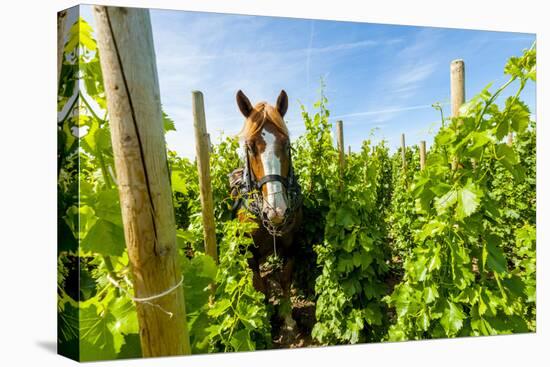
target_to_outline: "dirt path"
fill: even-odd
[[[275,311],[271,318],[272,332],[273,349],[297,348],[315,346],[315,342],[311,337],[311,332],[316,321],[315,316],[315,302],[303,296],[301,291],[292,285],[291,294],[292,316],[296,323],[296,327],[291,330],[285,328],[282,320]],[[278,272],[269,267],[261,268],[260,275],[266,281],[268,298],[268,303],[274,306],[276,311],[282,295],[282,291],[278,276]]]
[[[315,301],[309,300],[295,294],[291,296],[292,308],[292,315],[297,325],[295,330],[289,330],[284,327],[282,320],[278,317],[274,316],[271,321],[272,326],[273,346],[274,349],[294,348],[308,347],[317,345],[311,337],[311,331],[316,321],[315,316]],[[296,293],[294,289],[292,293]]]

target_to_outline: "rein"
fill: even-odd
[[[238,168],[229,175],[230,184],[232,193],[236,194],[237,198],[233,206],[233,212],[236,212],[238,208],[242,205],[260,221],[263,226],[274,239],[274,250],[276,255],[275,242],[275,237],[280,237],[287,233],[290,229],[296,214],[302,203],[302,198],[301,189],[294,171],[292,161],[292,150],[289,151],[289,174],[287,178],[277,174],[267,175],[257,180],[250,168],[249,157],[249,149],[246,144],[244,148],[245,157],[244,168]],[[272,223],[263,212],[263,206],[268,202],[263,198],[262,191],[262,187],[269,182],[279,182],[285,187],[287,195],[288,201],[287,211],[285,212],[283,222],[277,225]]]

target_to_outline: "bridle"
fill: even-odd
[[[235,213],[241,205],[243,206],[259,220],[268,233],[275,237],[280,237],[290,230],[297,212],[301,206],[302,202],[301,188],[298,182],[292,163],[292,148],[289,146],[289,175],[286,177],[276,174],[265,175],[261,179],[257,180],[250,167],[249,154],[250,149],[247,144],[244,144],[244,168],[239,168],[233,171],[230,175],[230,179],[231,189],[237,191],[237,198],[233,206],[233,212]],[[264,203],[268,205],[262,194],[262,187],[269,182],[279,182],[285,187],[287,195],[287,209],[284,215],[283,222],[277,225],[271,222],[264,213],[263,209]],[[242,171],[242,177],[235,179],[235,175],[239,174]]]

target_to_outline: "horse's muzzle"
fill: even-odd
[[[285,217],[286,211],[286,209],[284,210],[280,208],[267,208],[265,214],[269,222],[270,222],[276,225],[283,223]]]

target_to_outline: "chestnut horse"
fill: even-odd
[[[255,245],[251,249],[253,256],[248,262],[253,272],[254,287],[268,296],[266,281],[260,274],[260,266],[273,255],[283,261],[279,277],[282,294],[280,313],[287,329],[294,331],[296,324],[291,315],[290,291],[294,258],[292,244],[302,216],[300,187],[294,174],[291,158],[291,148],[288,130],[283,118],[288,108],[288,98],[284,89],[280,94],[274,107],[265,102],[261,102],[253,106],[243,92],[239,90],[236,97],[238,106],[245,118],[244,126],[239,134],[242,151],[243,168],[236,169],[230,176],[232,195],[236,200],[234,210],[242,209],[247,210],[248,214],[239,210],[239,219],[250,220],[251,216],[258,224],[257,230],[251,234]]]

